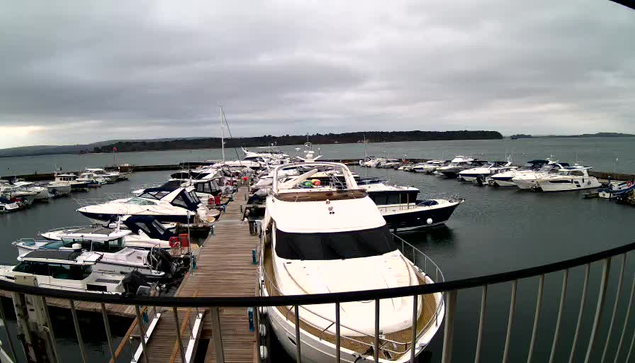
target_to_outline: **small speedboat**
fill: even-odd
[[[635,184],[631,181],[625,181],[621,182],[611,182],[608,187],[599,189],[598,192],[598,197],[608,199],[613,199],[617,197],[622,195],[627,194],[635,190]]]
[[[517,168],[512,166],[510,161],[494,161],[482,166],[474,168],[464,170],[459,172],[458,178],[464,181],[473,182],[479,180],[484,183],[489,176],[497,174],[502,171],[507,171]]]
[[[51,197],[54,198],[65,196],[71,193],[72,189],[70,182],[62,181],[51,181],[46,186]]]
[[[388,185],[382,182],[375,182],[377,183],[358,184],[359,187],[367,192],[369,197],[374,201],[385,220],[390,230],[399,231],[410,231],[440,225],[445,223],[450,218],[454,211],[464,200],[459,198],[443,199],[439,198],[435,199],[421,200],[417,199],[420,190],[414,187]]]
[[[97,224],[86,226],[66,227],[54,229],[48,231],[40,234],[44,238],[50,241],[83,241],[123,239],[123,242],[126,247],[141,249],[149,249],[156,248],[167,249],[171,248],[169,240],[176,235],[153,217],[145,216],[128,216],[122,218],[116,222],[108,225]]]
[[[445,161],[441,160],[431,160],[424,163],[420,163],[415,165],[411,168],[411,171],[418,173],[432,174],[433,173],[439,168],[445,165],[446,163]]]
[[[21,209],[22,207],[19,202],[12,200],[9,199],[0,195],[0,214],[13,212]]]

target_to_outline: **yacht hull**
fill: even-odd
[[[450,202],[450,203],[427,207],[417,207],[409,209],[399,210],[399,205],[387,206],[380,206],[379,209],[387,224],[390,230],[397,231],[407,231],[427,228],[444,224],[451,216],[461,202]]]
[[[553,181],[545,180],[538,182],[538,185],[543,192],[559,192],[581,190],[596,189],[602,186],[597,180],[598,179],[593,178],[593,179],[580,180],[562,181]]]
[[[192,213],[189,218],[185,215],[172,215],[150,214],[147,216],[155,217],[158,222],[163,223],[189,223],[193,222],[196,213]],[[102,213],[95,213],[79,210],[81,214],[90,219],[96,221],[108,221],[115,220],[122,214]],[[144,215],[142,214],[134,214],[137,215]]]
[[[294,318],[294,312],[288,313],[286,317],[277,307],[265,307],[263,309],[274,333],[280,344],[288,355],[292,357],[296,357],[296,342]],[[301,328],[301,358],[302,362],[320,363],[334,361],[336,354],[336,346],[325,339],[321,339]],[[438,324],[432,324],[430,330],[420,335],[417,341],[415,355],[418,356],[427,346],[440,327],[444,317],[444,309],[439,309],[437,318]],[[372,352],[368,353],[370,355],[360,359],[360,353],[341,347],[340,352],[340,362],[355,363],[368,360],[372,361]],[[389,360],[380,357],[378,361],[384,363],[395,362],[402,363],[410,361],[411,351],[407,350],[404,354],[397,358]],[[442,298],[440,292],[435,295],[435,300],[440,304]],[[268,296],[265,289],[264,295]]]

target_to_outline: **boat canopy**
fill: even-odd
[[[155,217],[151,216],[130,216],[122,221],[133,233],[137,234],[142,231],[151,238],[156,239],[164,240],[168,240],[175,235],[157,221]]]

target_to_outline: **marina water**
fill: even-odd
[[[388,179],[390,183],[415,186],[421,190],[422,197],[459,196],[466,199],[445,226],[401,236],[428,254],[443,270],[446,280],[451,280],[519,269],[571,258],[633,242],[635,235],[635,208],[599,199],[584,200],[579,192],[547,194],[526,192],[515,189],[483,187],[426,175],[379,169],[354,168],[362,176],[380,176]],[[368,154],[395,156],[449,158],[457,154],[500,159],[513,148],[516,162],[551,155],[563,161],[574,161],[576,150],[581,163],[593,165],[599,170],[613,171],[615,154],[619,153],[619,172],[635,172],[635,157],[628,158],[628,148],[635,148],[632,139],[612,139],[549,139],[373,144],[367,145]],[[89,221],[74,211],[79,207],[75,199],[118,197],[144,184],[165,181],[169,172],[134,173],[129,181],[115,184],[35,206],[27,210],[0,216],[0,230],[3,240],[0,246],[0,262],[14,264],[18,252],[10,243],[20,237],[34,237],[38,233],[54,227],[85,224]],[[482,362],[501,360],[509,309],[510,293],[509,285],[490,286],[482,355]],[[519,283],[510,359],[513,363],[526,360],[536,301],[537,278]],[[467,348],[455,350],[454,359],[458,362],[473,360],[480,305],[480,290],[460,292],[458,299],[458,313],[455,325],[455,346]],[[547,276],[541,322],[534,362],[547,361],[550,352],[562,278],[561,273]],[[568,291],[556,362],[566,360],[571,347],[582,287],[583,267],[570,270]],[[176,152],[134,153],[118,155],[119,161],[137,164],[167,164],[189,160],[217,158],[216,151],[197,150]],[[79,362],[79,353],[68,310],[52,309],[55,331],[61,353],[65,362]],[[79,313],[91,360],[102,361],[108,352],[99,314]],[[113,155],[97,155],[36,157],[30,165],[36,169],[21,172],[50,171],[51,160],[66,158],[64,169],[71,169],[108,164]],[[599,266],[594,265],[576,362],[583,359],[599,283]],[[325,158],[350,158],[363,156],[363,146],[358,144],[322,146]],[[617,260],[613,265],[604,316],[609,316],[613,304],[619,264]],[[423,356],[433,362],[440,361],[441,331]],[[127,329],[130,320],[111,318],[117,345]],[[616,329],[621,330],[629,286],[624,286]],[[281,350],[275,349],[276,361],[292,361]],[[634,274],[633,261],[628,261],[627,278]],[[0,159],[4,169],[16,161],[11,159]],[[605,317],[602,329],[606,331],[609,319]],[[633,330],[631,325],[626,337],[628,343]],[[12,311],[12,307],[5,301],[5,311]],[[6,343],[4,331],[0,330],[0,338]],[[212,243],[232,243],[214,239]],[[612,344],[614,349],[618,342],[614,337]],[[551,150],[546,146],[550,142],[554,145]]]
[[[505,155],[511,155],[515,164],[522,164],[529,159],[543,159],[551,155],[562,162],[574,163],[577,159],[580,164],[592,166],[596,171],[635,173],[635,137],[594,137],[592,138],[536,138],[526,139],[429,141],[385,143],[367,143],[366,150],[368,155],[398,158],[452,159],[456,155],[463,155],[486,160],[505,160]],[[66,171],[74,171],[89,167],[109,165],[117,164],[150,165],[175,164],[186,161],[202,161],[212,159],[221,160],[221,149],[200,149],[196,150],[180,150],[137,152],[112,154],[50,155],[0,158],[0,176],[6,176],[36,173],[51,173],[56,167]],[[364,148],[362,144],[331,144],[329,145],[315,145],[324,159],[339,159],[364,158]],[[241,150],[227,149],[227,159],[243,158],[243,154]],[[282,146],[281,149],[292,156],[297,154],[296,146]]]

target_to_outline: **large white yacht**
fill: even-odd
[[[263,223],[263,235],[259,270],[260,280],[260,291],[263,296],[313,294],[381,289],[435,283],[432,279],[407,259],[397,248],[382,216],[373,202],[357,185],[352,174],[345,165],[336,163],[293,164],[303,173],[294,178],[278,177],[276,172],[284,167],[275,168],[272,192],[267,198],[266,214]],[[332,360],[335,355],[335,304],[300,306],[299,313],[301,342],[296,342],[294,308],[285,306],[265,308],[272,327],[281,344],[289,354],[295,355],[297,344],[301,344],[302,362],[323,362]],[[414,298],[409,297],[380,300],[380,341],[378,355],[380,362],[405,362],[410,360]],[[375,306],[373,301],[346,302],[340,305],[341,337],[341,360],[346,363],[372,360],[375,325],[374,318]],[[443,299],[441,293],[417,297],[415,354],[420,354],[438,330],[443,319]],[[328,184],[310,179],[315,173],[333,171],[332,175],[342,175]]]
[[[546,165],[550,163],[550,160],[536,159],[529,161],[524,165],[519,168],[500,172],[495,174],[491,175],[488,181],[489,184],[496,187],[514,187],[518,186],[511,180],[515,177],[518,177],[529,174],[534,173],[542,168]]]
[[[551,161],[540,169],[536,171],[527,170],[527,172],[514,176],[511,180],[519,189],[526,190],[538,188],[538,181],[551,175],[558,173],[559,170],[569,168],[583,168],[580,166],[571,166],[567,163],[562,163],[555,161]]]
[[[570,191],[576,190],[593,189],[601,187],[601,183],[594,177],[588,174],[589,167],[573,167],[571,168],[564,168],[557,171],[559,172],[537,180],[538,188],[545,192]]]
[[[143,194],[131,198],[119,199],[105,203],[87,206],[76,210],[90,219],[102,221],[110,221],[115,220],[119,216],[131,215],[140,216],[153,216],[160,222],[172,222],[191,223],[196,216],[204,220],[208,219],[207,213],[209,210],[201,204],[192,187],[172,189],[167,189],[159,187],[146,189]]]

